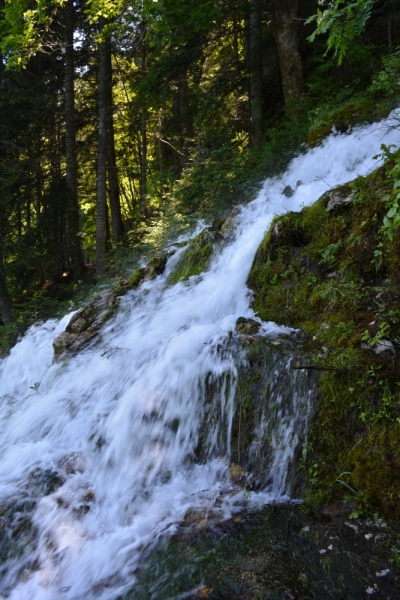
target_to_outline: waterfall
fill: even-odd
[[[34,326],[0,364],[0,578],[0,596],[18,600],[88,599],[97,598],[114,600],[132,584],[143,552],[161,536],[174,533],[190,507],[206,512],[212,510],[218,497],[232,490],[227,458],[234,407],[233,401],[238,365],[226,342],[239,317],[255,318],[251,308],[251,293],[245,286],[253,258],[273,215],[312,204],[328,189],[371,171],[380,162],[371,158],[379,152],[381,143],[397,143],[398,134],[388,121],[355,129],[350,135],[331,135],[322,145],[295,157],[282,177],[266,180],[255,200],[239,209],[236,228],[228,241],[216,252],[206,273],[172,286],[166,282],[184,247],[169,259],[165,273],[125,295],[115,316],[104,324],[99,341],[75,356],[53,363],[52,340],[64,329],[71,315]],[[207,432],[208,446],[224,448],[224,452],[210,452],[207,460],[199,464],[194,457],[206,411],[211,382],[218,382],[212,399],[214,419]],[[285,477],[281,467],[263,497],[263,502],[285,493]],[[284,330],[273,323],[262,323],[263,332],[271,337]],[[288,184],[296,191],[289,199],[281,193]],[[227,501],[218,509],[226,515],[233,505]],[[293,425],[286,418],[282,440]]]

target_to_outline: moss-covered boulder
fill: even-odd
[[[180,281],[184,281],[194,275],[200,275],[206,269],[209,264],[215,245],[223,240],[223,235],[211,227],[209,227],[202,230],[200,234],[190,240],[186,247],[186,249],[175,266],[169,277],[169,283],[174,284]]]
[[[315,348],[310,367],[321,372],[316,413],[312,423],[303,463],[304,472],[308,480],[308,494],[312,500],[324,504],[340,498],[350,498],[356,503],[358,512],[378,511],[388,517],[400,520],[400,374],[398,367],[400,340],[400,231],[394,228],[388,236],[384,226],[393,186],[389,170],[394,167],[389,162],[366,178],[362,178],[327,193],[319,201],[297,213],[291,212],[274,220],[256,255],[248,282],[254,293],[254,309],[261,319],[302,329]]]

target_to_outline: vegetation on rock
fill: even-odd
[[[372,510],[396,520],[400,520],[400,417],[400,382],[396,358],[400,345],[400,234],[397,218],[397,174],[400,154],[384,148],[386,163],[368,176],[326,193],[318,202],[298,213],[291,212],[275,219],[256,255],[248,283],[255,293],[254,308],[260,318],[302,329],[312,344],[318,344],[313,357],[304,367],[320,371],[317,408],[305,449],[303,466],[309,482],[309,498],[322,504],[341,497],[349,498],[357,504],[357,513]]]

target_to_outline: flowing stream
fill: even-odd
[[[238,317],[252,317],[251,294],[245,285],[255,253],[274,214],[297,209],[315,202],[325,190],[370,172],[379,162],[372,157],[379,153],[381,143],[397,143],[398,134],[388,121],[354,130],[350,135],[332,135],[320,146],[295,158],[282,178],[266,180],[256,199],[239,210],[235,231],[214,257],[207,273],[170,287],[166,282],[184,247],[169,259],[165,273],[124,296],[115,317],[104,325],[100,342],[63,362],[53,363],[52,340],[63,331],[71,315],[33,327],[0,364],[0,538],[0,597],[15,600],[70,600],[98,598],[114,600],[135,582],[135,572],[145,549],[151,547],[160,536],[174,533],[190,507],[205,512],[213,509],[217,498],[226,497],[218,510],[225,517],[236,508],[228,493],[232,488],[227,459],[212,451],[204,464],[196,464],[194,456],[205,411],[205,401],[211,381],[218,382],[212,400],[220,417],[207,430],[207,446],[229,448],[237,365],[230,351],[222,351]],[[279,468],[276,482],[255,498],[261,503],[288,494],[284,475]],[[263,323],[263,331],[271,336],[283,329],[272,323]],[[287,184],[297,190],[290,199],[281,194]],[[12,523],[14,533],[5,540],[5,523]]]

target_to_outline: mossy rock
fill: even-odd
[[[322,110],[318,112],[315,120],[309,131],[307,141],[310,147],[314,147],[332,132],[333,126],[338,131],[343,133],[347,131],[350,126],[363,122],[370,117],[372,105],[372,99],[365,96],[361,98],[356,98],[337,108]]]
[[[186,250],[176,265],[169,277],[169,283],[174,284],[180,281],[186,281],[189,277],[200,274],[205,271],[210,262],[214,250],[215,244],[223,240],[223,236],[211,227],[205,229],[198,235],[189,241]]]
[[[248,281],[254,293],[254,310],[261,319],[304,330],[310,343],[319,345],[312,364],[321,371],[317,407],[309,432],[309,452],[303,466],[308,479],[308,497],[314,502],[324,503],[353,495],[361,511],[378,511],[385,516],[400,520],[400,492],[399,481],[400,429],[398,408],[400,397],[400,381],[395,355],[400,337],[400,230],[395,230],[392,241],[380,231],[388,209],[385,199],[393,187],[387,172],[393,167],[394,158],[369,176],[332,190],[313,205],[297,213],[289,213],[274,220],[255,257]],[[374,352],[380,339],[393,341],[393,350],[384,356]],[[334,196],[341,200],[330,211],[328,204]]]

